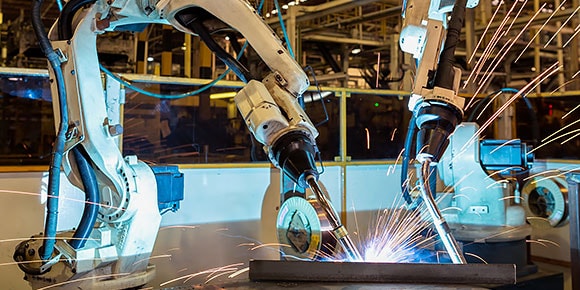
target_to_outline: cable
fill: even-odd
[[[62,11],[63,7],[63,5],[62,0],[56,0],[56,1],[59,11]]]
[[[228,68],[224,73],[214,80],[199,89],[192,91],[176,95],[167,95],[150,92],[135,86],[131,83],[123,79],[119,76],[113,73],[100,64],[99,65],[100,69],[105,73],[126,87],[131,89],[139,93],[152,97],[166,99],[178,99],[182,98],[196,95],[214,86],[218,82],[224,78],[231,70]]]
[[[85,155],[84,149],[79,145],[72,149],[84,188],[85,196],[85,205],[81,220],[69,244],[74,249],[78,249],[83,247],[88,239],[97,219],[99,209],[100,195],[96,175],[93,168]]]
[[[138,87],[127,81],[123,79],[119,76],[113,73],[100,64],[100,68],[103,72],[122,84],[123,85],[139,93],[152,97],[166,99],[178,99],[191,96],[197,95],[214,86],[218,82],[222,80],[232,69],[228,69],[214,80],[206,84],[200,88],[196,90],[176,95],[171,95],[159,94],[147,91]],[[240,52],[237,57],[239,59],[248,45],[247,40],[242,47]]]
[[[453,90],[454,74],[455,52],[456,47],[460,40],[461,31],[464,23],[466,6],[466,0],[457,0],[454,5],[451,18],[448,25],[444,46],[441,53],[435,79],[435,86],[441,87],[447,89]]]
[[[416,133],[418,128],[415,123],[416,121],[416,117],[414,113],[409,122],[407,133],[405,140],[404,147],[404,151],[402,155],[402,164],[401,177],[400,179],[401,183],[402,195],[405,200],[409,205],[413,203],[413,201],[410,195],[409,187],[408,174],[408,169],[411,157],[414,156],[414,142]]]
[[[62,161],[69,121],[68,112],[66,90],[64,83],[64,77],[61,66],[60,60],[49,40],[41,17],[42,0],[35,0],[33,4],[32,13],[32,23],[35,34],[42,50],[46,56],[53,71],[57,88],[60,117],[60,122],[58,131],[52,153],[52,158],[49,169],[49,175],[47,195],[47,212],[45,222],[43,247],[39,250],[41,259],[46,260],[50,259],[54,250],[57,225],[58,221],[58,205],[60,185],[60,177]]]
[[[278,12],[277,14],[279,19],[280,24],[283,34],[286,44],[289,54],[292,58],[296,58],[295,57],[288,34],[286,30],[286,29],[282,15],[282,14],[278,0],[274,0],[274,3]]]
[[[74,16],[79,9],[86,5],[96,2],[96,0],[71,0],[65,4],[57,21],[58,32],[58,36],[59,40],[68,40],[72,38],[73,34],[72,23]]]

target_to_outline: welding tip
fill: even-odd
[[[318,183],[313,175],[310,175],[305,178],[308,184],[315,195],[318,201],[323,209],[325,213],[326,217],[329,221],[333,230],[332,232],[342,247],[344,251],[347,255],[350,261],[363,261],[362,257],[354,244],[350,238],[347,230],[342,224],[338,215],[334,208],[323,192]]]

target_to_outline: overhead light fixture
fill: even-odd
[[[150,56],[147,58],[148,63],[149,62],[153,62],[154,60],[154,58]]]
[[[225,40],[228,41],[230,40],[230,37],[229,36],[225,36]]]
[[[362,50],[361,48],[355,48],[353,49],[352,49],[351,53],[355,55],[360,53]]]
[[[286,9],[284,10],[288,9],[289,6],[286,4],[285,3],[282,7],[282,9]]]

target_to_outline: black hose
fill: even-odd
[[[453,9],[451,18],[448,24],[447,32],[444,46],[441,53],[434,84],[436,86],[448,89],[453,91],[454,75],[455,50],[460,40],[460,34],[463,27],[465,17],[466,5],[467,0],[456,0]]]
[[[83,185],[84,185],[85,199],[85,204],[83,214],[80,222],[69,244],[70,244],[72,248],[77,249],[84,247],[85,244],[90,235],[98,216],[100,199],[96,175],[93,168],[87,159],[84,152],[80,146],[77,146],[72,149]]]
[[[72,22],[75,14],[79,9],[88,4],[91,4],[97,1],[95,0],[69,0],[64,6],[57,23],[58,32],[58,36],[59,40],[67,40],[71,39],[73,35]]]
[[[196,8],[191,8],[178,13],[175,18],[183,25],[189,28],[202,39],[209,49],[213,51],[219,59],[223,61],[242,81],[246,83],[250,80],[254,79],[249,70],[245,67],[236,59],[222,48],[212,37],[208,30],[203,24],[203,20],[210,16],[206,11]]]
[[[408,177],[408,169],[410,160],[414,154],[414,142],[416,133],[418,128],[415,123],[416,119],[415,114],[413,114],[409,122],[407,133],[404,144],[404,150],[402,156],[401,182],[401,186],[402,192],[403,197],[408,204],[412,204],[413,201],[410,195]]]
[[[58,219],[58,203],[60,183],[60,170],[62,163],[64,148],[66,140],[66,133],[68,130],[68,113],[66,93],[66,89],[64,83],[64,78],[59,57],[55,52],[46,34],[46,30],[42,21],[41,16],[42,0],[34,0],[32,10],[32,23],[35,34],[39,42],[40,47],[45,54],[53,71],[57,87],[60,117],[60,124],[52,154],[52,158],[49,169],[49,176],[47,198],[47,211],[45,223],[43,247],[40,250],[40,257],[44,260],[50,259],[54,250],[56,231]]]

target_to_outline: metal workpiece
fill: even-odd
[[[421,174],[420,178],[421,182],[421,195],[428,211],[432,219],[437,232],[451,259],[454,264],[465,264],[467,263],[461,251],[457,242],[453,236],[449,227],[438,208],[430,190],[429,181],[429,176],[431,161],[427,158],[423,163],[421,169]]]
[[[334,208],[322,190],[315,178],[311,175],[306,177],[307,183],[315,195],[318,201],[324,210],[326,217],[329,221],[332,228],[335,236],[339,242],[348,258],[351,261],[363,261],[362,257],[358,250],[351,239],[346,228],[342,224],[338,215]]]
[[[249,278],[253,281],[297,281],[337,282],[398,283],[463,284],[476,285],[487,284],[516,284],[516,266],[511,264],[408,264],[386,263],[348,262],[317,262],[295,261],[251,260],[249,267]]]

